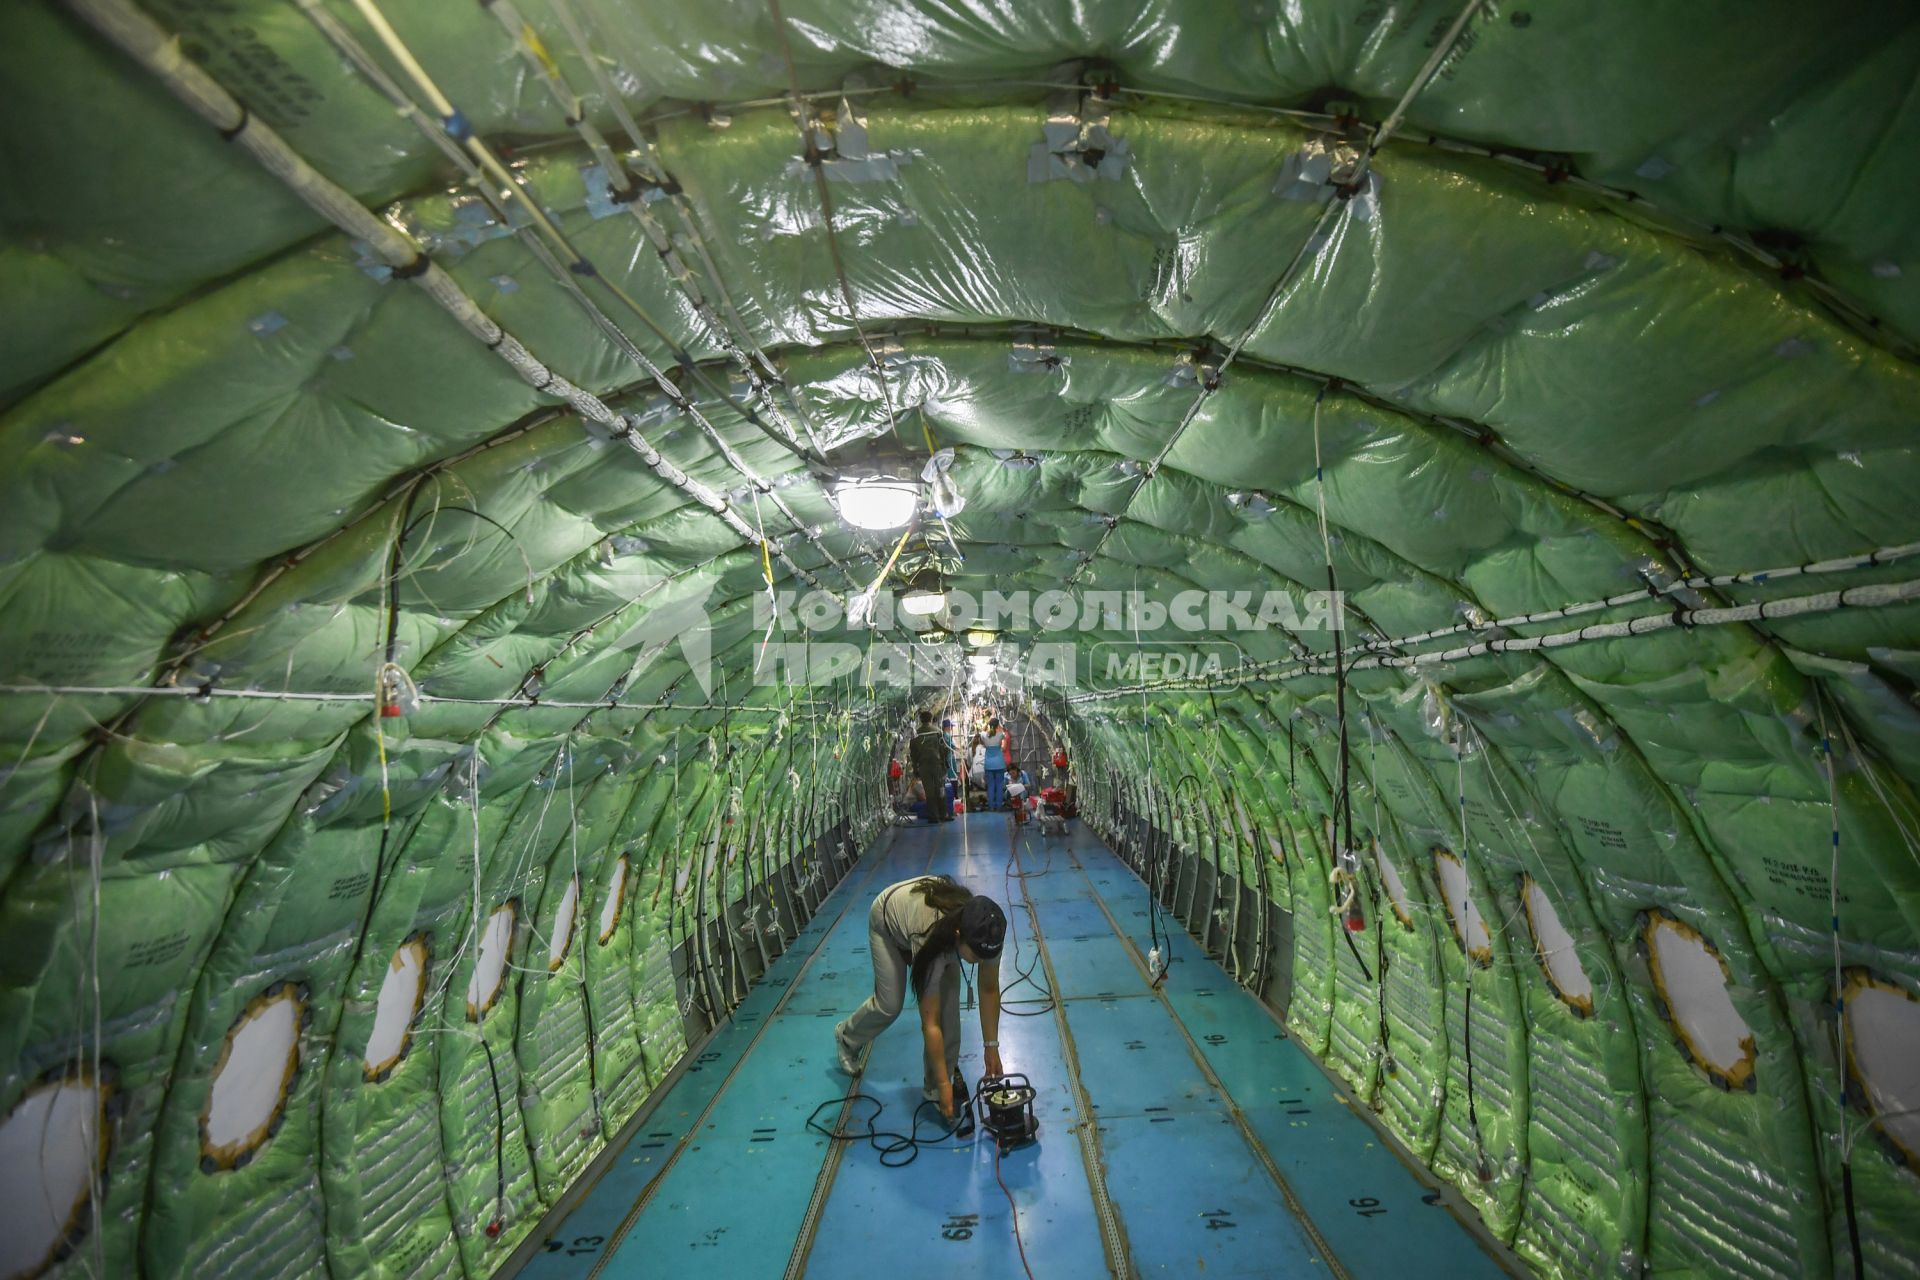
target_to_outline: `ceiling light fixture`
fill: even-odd
[[[919,486],[913,481],[882,477],[845,478],[835,485],[832,495],[835,506],[847,522],[860,529],[880,531],[900,528],[912,518],[919,501]]]
[[[973,629],[966,632],[965,637],[968,644],[975,648],[985,648],[995,643],[998,637],[994,631],[982,629]]]
[[[912,578],[907,589],[899,598],[899,607],[904,614],[915,617],[926,617],[940,612],[946,605],[946,593],[939,574],[935,570],[923,570]]]

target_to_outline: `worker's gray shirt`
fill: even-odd
[[[911,960],[942,916],[912,886],[924,877],[915,877],[888,886],[880,892],[870,913],[870,928]],[[951,952],[941,958],[930,978],[930,985],[945,964],[957,958],[957,953]]]

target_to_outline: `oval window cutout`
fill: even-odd
[[[574,930],[579,898],[580,882],[576,875],[569,879],[558,906],[549,943],[549,972],[556,971],[563,966],[569,951]]]
[[[1375,854],[1378,868],[1392,909],[1402,926],[1411,929],[1413,925],[1412,905],[1403,879],[1396,866],[1380,844],[1375,843]]]
[[[384,1082],[409,1050],[412,1030],[424,1005],[427,971],[430,958],[428,934],[416,933],[405,940],[392,956],[378,995],[375,1021],[363,1059],[363,1074],[369,1082]]]
[[[1756,1056],[1752,1032],[1733,1004],[1728,988],[1729,975],[1722,957],[1697,930],[1677,919],[1657,910],[1649,913],[1645,934],[1652,976],[1658,993],[1688,1056],[1717,1081],[1731,1088],[1753,1088]]]
[[[1845,995],[1850,1074],[1884,1135],[1911,1168],[1920,1169],[1920,1000],[1904,989],[1855,969],[1847,975]]]
[[[244,1167],[278,1129],[299,1064],[299,1033],[310,1018],[304,985],[280,981],[252,1000],[228,1032],[213,1077],[207,1105],[201,1116],[201,1169],[207,1173]]]
[[[496,908],[482,927],[477,956],[466,994],[467,1017],[477,1022],[494,1007],[504,986],[504,978],[511,955],[519,902],[512,900]]]
[[[603,946],[610,942],[618,928],[622,914],[630,865],[629,855],[623,853],[615,862],[598,922],[598,943]]]
[[[9,1277],[39,1276],[65,1255],[88,1229],[90,1197],[95,1177],[105,1168],[105,1096],[85,1071],[76,1071],[27,1089],[0,1125],[0,1193],[7,1207],[8,1229],[0,1234],[0,1274]]]
[[[1531,876],[1523,876],[1523,896],[1529,928],[1535,944],[1536,957],[1551,988],[1560,999],[1582,1016],[1591,1016],[1593,1011],[1592,987],[1578,956],[1573,938],[1563,925],[1550,899]]]
[[[1434,864],[1456,941],[1474,960],[1482,964],[1491,964],[1492,956],[1490,933],[1473,900],[1465,866],[1456,854],[1442,847],[1433,849]]]

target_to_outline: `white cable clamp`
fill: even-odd
[[[1340,916],[1345,915],[1353,906],[1357,891],[1357,880],[1352,871],[1345,868],[1336,866],[1329,874],[1328,881],[1338,900],[1329,910],[1329,915]]]

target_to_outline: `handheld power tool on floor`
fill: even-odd
[[[995,1141],[1001,1155],[1036,1141],[1039,1127],[1033,1107],[1036,1091],[1025,1074],[1010,1073],[1005,1075],[983,1077],[976,1086],[973,1099],[980,1125]]]

